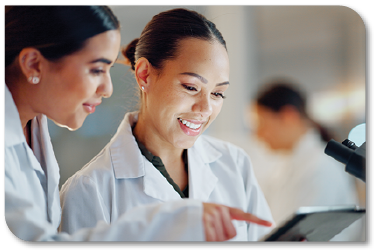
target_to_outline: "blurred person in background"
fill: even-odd
[[[252,103],[252,107],[255,129],[253,138],[253,147],[250,154],[256,175],[270,207],[275,222],[279,225],[294,213],[300,206],[359,205],[354,178],[344,171],[344,165],[324,154],[325,147],[331,136],[328,131],[311,119],[307,114],[305,97],[294,83],[284,80],[276,80],[265,84]],[[360,241],[361,224],[359,220],[331,240],[336,241]]]
[[[85,227],[91,227],[99,221],[110,223],[116,221],[122,213],[145,204],[178,200],[192,199],[228,205],[270,221],[272,217],[266,201],[254,175],[249,158],[243,150],[229,143],[202,134],[216,118],[221,110],[229,83],[229,61],[225,41],[215,25],[197,12],[184,9],[173,9],[154,16],[144,29],[139,39],[134,40],[122,51],[134,73],[141,95],[141,107],[139,111],[126,114],[116,134],[102,151],[82,169],[68,179],[61,189],[62,217],[61,230],[70,233]],[[220,226],[213,225],[215,231],[222,230],[221,226],[234,226],[237,234],[231,241],[257,241],[271,231],[266,222],[259,221],[263,226],[243,221],[234,221],[230,223],[224,221]],[[222,214],[230,219],[229,213],[223,209]]]

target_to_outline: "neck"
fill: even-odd
[[[133,131],[134,136],[155,156],[160,157],[163,162],[165,166],[170,166],[168,165],[172,163],[183,162],[182,157],[183,149],[176,148],[169,142],[168,142],[152,129],[151,128],[144,118],[142,113],[140,113],[138,121]]]
[[[27,123],[36,116],[39,114],[35,112],[32,107],[32,101],[36,99],[33,94],[33,90],[31,85],[27,81],[23,74],[19,70],[16,66],[12,65],[6,68],[5,74],[5,78],[6,84],[10,91],[13,99],[18,111],[20,117],[22,128],[26,131]]]
[[[302,122],[292,129],[289,142],[288,142],[287,146],[289,150],[293,150],[302,137],[304,135],[305,135],[308,130],[308,127],[306,123],[304,122]]]
[[[7,85],[11,93],[19,114],[22,127],[24,130],[26,127],[28,122],[38,115],[39,114],[34,111],[33,111],[32,107],[29,102],[28,98],[32,96],[27,90],[23,89],[18,86],[12,85]]]

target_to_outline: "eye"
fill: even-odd
[[[92,69],[91,68],[90,73],[94,75],[99,75],[103,73],[104,73],[106,72],[102,69]]]
[[[196,91],[198,90],[194,87],[188,85],[182,84],[182,86],[186,89],[190,91]]]
[[[217,92],[213,92],[215,93],[211,93],[218,98],[220,98],[225,99],[226,97],[225,98],[224,94]]]

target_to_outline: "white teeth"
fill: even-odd
[[[183,124],[192,129],[197,129],[202,125],[200,124],[196,124],[189,122],[185,120],[183,120],[179,118],[179,119],[182,123]]]

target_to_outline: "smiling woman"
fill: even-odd
[[[41,104],[35,105],[40,108],[37,112],[44,114],[57,124],[68,128],[74,130],[81,127],[87,115],[95,111],[95,107],[101,103],[102,98],[107,98],[111,96],[113,90],[110,75],[110,68],[117,57],[120,40],[120,36],[119,31],[115,30],[105,32],[91,38],[79,52],[67,56],[57,61],[52,62],[46,66],[46,72],[43,76],[46,84],[41,83],[40,88],[40,93],[36,94],[45,97],[39,100]],[[54,86],[49,84],[54,82]]]
[[[100,104],[102,97],[106,98],[111,96],[112,86],[109,70],[117,57],[120,43],[119,24],[108,8],[102,7],[89,7],[93,14],[86,13],[88,8],[80,7],[75,8],[69,7],[56,8],[51,6],[45,7],[29,6],[27,7],[7,7],[6,12],[6,82],[19,111],[22,125],[27,135],[30,130],[27,125],[28,121],[40,114],[44,114],[57,124],[73,130],[80,127],[88,114],[94,112],[95,106]],[[79,22],[76,17],[80,17]]]
[[[134,40],[122,51],[135,73],[135,77],[141,93],[141,106],[139,111],[126,114],[116,134],[99,155],[67,181],[62,187],[61,194],[63,214],[61,230],[72,233],[81,228],[94,226],[98,221],[115,222],[123,213],[146,204],[188,198],[231,206],[273,222],[270,211],[256,180],[248,157],[242,149],[228,143],[203,135],[203,133],[217,117],[221,110],[229,83],[229,60],[224,39],[214,24],[198,13],[182,9],[173,9],[154,16],[144,29],[139,39]],[[257,241],[271,229],[251,223],[231,221],[236,218],[227,210],[222,209],[218,214],[225,217],[223,222],[217,223],[211,222],[212,216],[203,213],[206,240],[226,239],[234,236],[232,229],[237,232],[236,241]],[[186,221],[192,221],[183,219],[176,224],[178,228]],[[86,213],[83,219],[82,212]]]
[[[135,66],[135,74],[139,85],[144,87],[142,94],[142,106],[138,122],[135,127],[134,133],[139,142],[147,146],[148,150],[165,160],[165,167],[169,169],[168,157],[173,153],[180,157],[183,149],[188,149],[193,145],[199,136],[214,121],[221,109],[224,95],[228,85],[218,85],[229,82],[229,61],[225,47],[216,41],[211,42],[195,38],[188,38],[179,42],[177,56],[165,62],[163,69],[156,71],[146,58],[139,58]],[[146,141],[154,138],[162,139],[157,141]]]

